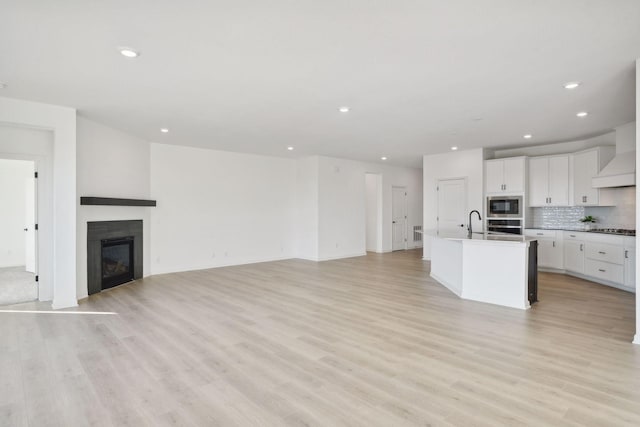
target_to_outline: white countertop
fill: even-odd
[[[474,232],[471,237],[467,233],[443,232],[434,232],[430,233],[424,233],[430,236],[450,240],[468,241],[479,242],[485,241],[490,242],[521,243],[526,243],[538,240],[536,237],[530,236],[507,234],[498,234],[482,232]]]

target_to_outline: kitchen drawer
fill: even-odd
[[[564,240],[584,241],[587,236],[584,235],[588,234],[584,232],[572,231],[565,231],[564,230],[563,235]]]
[[[557,237],[556,236],[557,230],[553,230],[533,229],[525,229],[525,235],[528,236],[542,238],[544,237],[553,239]]]
[[[602,243],[587,242],[585,245],[585,254],[586,258],[600,261],[622,265],[624,262],[624,248],[621,246],[613,245]]]
[[[623,284],[624,278],[623,270],[624,271],[623,266],[595,260],[587,259],[585,262],[585,275],[620,284]]]

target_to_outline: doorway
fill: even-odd
[[[392,251],[407,249],[407,235],[408,231],[407,227],[408,223],[407,218],[407,194],[406,187],[392,187]]]
[[[0,305],[21,303],[38,299],[37,266],[37,239],[36,224],[37,212],[36,208],[37,188],[34,162],[26,160],[0,159],[0,226],[0,281]]]
[[[382,241],[383,237],[382,216],[383,207],[382,200],[382,174],[366,173],[365,176],[366,202],[366,251],[383,253],[383,245]]]
[[[457,178],[455,179],[446,179],[438,180],[437,185],[438,206],[437,207],[437,229],[438,233],[444,232],[447,233],[464,233],[466,230],[465,226],[467,221],[466,217],[467,205],[467,178]]]

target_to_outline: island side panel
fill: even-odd
[[[462,242],[458,240],[449,240],[435,237],[431,239],[432,243],[431,260],[431,269],[430,276],[454,293],[460,297],[462,290]]]
[[[511,244],[483,242],[479,244],[470,241],[463,244],[462,267],[463,272],[462,283],[462,298],[506,306],[521,309],[531,308],[528,299],[528,243]]]

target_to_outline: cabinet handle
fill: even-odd
[[[549,196],[549,202],[551,205],[552,200],[551,196],[550,198]]]
[[[504,184],[504,190],[508,189],[507,188],[506,184]]]
[[[582,196],[582,202],[586,203],[587,201],[587,196]]]
[[[580,244],[580,251],[583,251],[583,244]]]
[[[571,234],[570,237],[576,237],[576,235]]]
[[[597,269],[601,272],[606,272],[606,270],[602,269]]]
[[[541,236],[545,234],[543,233],[536,233],[537,235],[541,235]]]
[[[628,259],[629,258],[628,255],[628,250],[625,250],[624,253],[624,258]]]
[[[598,251],[599,254],[603,254],[603,255],[607,253],[603,251]]]
[[[556,246],[556,242],[554,240],[552,243],[552,247],[555,247]]]

